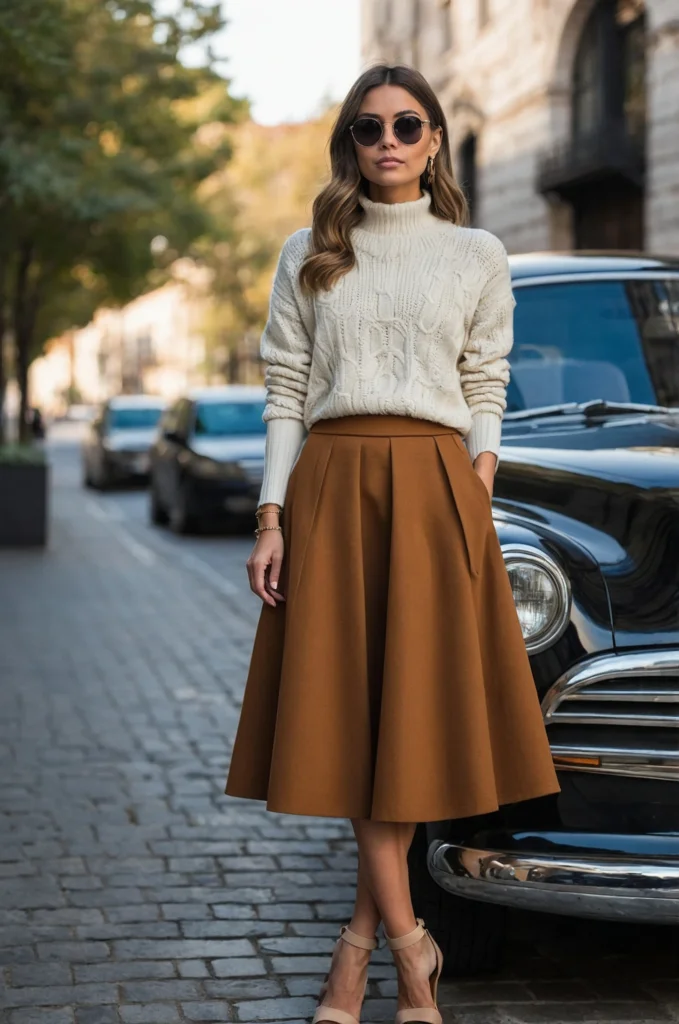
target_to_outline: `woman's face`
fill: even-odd
[[[365,146],[354,143],[359,169],[363,176],[378,187],[402,186],[418,180],[426,168],[429,156],[434,157],[440,148],[442,131],[426,123],[422,127],[422,138],[413,144],[406,144],[394,135],[393,122],[405,114],[415,115],[423,121],[428,121],[428,114],[415,97],[402,87],[394,85],[382,85],[367,91],[356,118],[369,115],[378,119],[384,127],[381,139],[373,145]]]

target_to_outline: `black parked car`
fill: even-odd
[[[82,447],[82,473],[85,486],[104,489],[115,483],[138,481],[143,482],[148,479],[150,463],[148,452],[166,402],[161,398],[148,395],[122,395],[104,402],[89,425]]]
[[[500,960],[506,906],[595,918],[673,924],[679,923],[679,261],[624,255],[543,255],[510,258],[517,302],[511,381],[493,504],[494,521],[504,554],[562,789],[560,794],[512,805],[483,817],[419,825],[409,858],[416,906],[443,947],[450,973],[464,974],[495,968]]]
[[[266,393],[263,387],[232,385],[194,390],[168,408],[162,419],[157,437],[151,451],[150,513],[152,521],[158,525],[169,523],[177,533],[186,533],[199,529],[205,522],[252,515],[257,506],[263,473],[266,425],[262,420]]]

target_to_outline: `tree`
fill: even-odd
[[[195,248],[195,252],[212,271],[212,304],[204,327],[208,346],[208,369],[215,374],[226,373],[233,380],[234,354],[244,335],[259,333],[266,319],[273,271],[284,239],[296,229],[310,224],[313,199],[329,175],[328,142],[332,124],[338,110],[334,106],[308,122],[265,126],[249,121],[228,126],[223,131],[234,153],[225,168],[206,179],[199,192],[212,221],[212,231]]]
[[[28,365],[46,339],[62,328],[86,322],[101,301],[124,302],[142,291],[155,264],[150,241],[159,234],[169,239],[167,259],[181,255],[208,227],[208,214],[196,195],[199,184],[227,162],[231,151],[226,135],[202,130],[216,121],[229,122],[247,115],[247,103],[230,98],[227,83],[216,72],[207,49],[203,65],[188,67],[181,60],[186,45],[204,43],[222,24],[217,0],[177,0],[173,14],[161,14],[149,0],[24,0],[18,8],[12,0],[0,0],[0,208],[4,230],[0,250],[0,300],[15,342],[17,377],[21,395],[20,428],[25,434]]]

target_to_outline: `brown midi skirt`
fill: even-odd
[[[539,703],[486,490],[457,431],[435,423],[402,416],[361,415],[321,421],[313,426],[290,477],[283,519],[285,553],[281,584],[287,603],[262,606],[225,793],[265,801],[269,810],[298,814],[422,822],[481,814],[502,805],[559,791]]]

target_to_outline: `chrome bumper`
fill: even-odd
[[[562,855],[473,848],[435,839],[428,848],[428,866],[431,876],[445,890],[466,898],[531,910],[583,917],[641,922],[674,923],[679,919],[679,859],[673,858],[625,858],[619,855],[578,856],[568,851]]]

